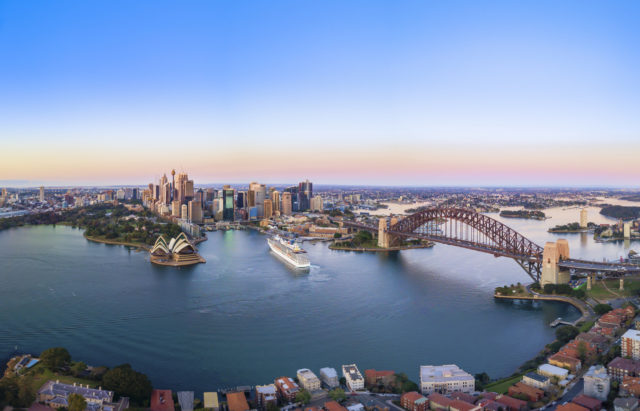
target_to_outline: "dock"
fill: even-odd
[[[559,325],[563,325],[576,326],[576,325],[580,320],[580,319],[573,322],[565,321],[561,318],[563,317],[559,317],[550,323],[550,327],[554,328]]]

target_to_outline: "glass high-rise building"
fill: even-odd
[[[224,186],[222,191],[223,205],[223,220],[228,221],[233,221],[235,217],[235,205],[234,198],[235,190],[228,186]]]

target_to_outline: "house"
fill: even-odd
[[[529,401],[535,402],[540,400],[544,395],[544,391],[538,388],[533,387],[526,384],[522,382],[519,382],[508,388],[508,394],[513,397],[520,396],[526,396]]]
[[[628,395],[636,397],[640,397],[640,377],[635,377],[625,376],[620,384],[619,389],[621,395]]]
[[[458,391],[454,391],[448,396],[452,399],[461,400],[472,404],[476,402],[478,398],[473,395],[466,393]]]
[[[616,357],[607,365],[607,371],[613,380],[618,381],[622,381],[626,376],[630,376],[634,377],[640,375],[640,361],[633,360],[628,358]]]
[[[602,409],[602,402],[598,399],[587,396],[583,394],[580,394],[571,401],[576,404],[586,408],[591,411],[598,411]]]
[[[525,384],[529,386],[543,390],[549,389],[551,383],[549,377],[545,376],[539,374],[534,372],[531,372],[524,375],[522,381]]]
[[[559,353],[557,353],[548,358],[549,364],[559,367],[567,369],[573,373],[581,369],[581,361],[576,358],[566,356]]]
[[[596,357],[598,352],[596,346],[588,342],[583,341],[579,341],[574,339],[561,348],[558,353],[562,355],[574,358],[579,359],[584,355],[584,360],[589,361],[594,360]]]
[[[429,404],[428,400],[422,395],[415,391],[402,394],[400,401],[402,407],[409,411],[424,411],[428,408]]]
[[[246,397],[244,392],[231,392],[226,394],[228,410],[231,411],[246,411],[250,410]]]
[[[481,410],[486,411],[504,411],[505,406],[504,405],[493,400],[488,398],[483,398],[478,401],[477,404],[479,406]]]
[[[152,392],[150,404],[150,411],[175,411],[175,406],[171,390],[166,390],[154,389]]]

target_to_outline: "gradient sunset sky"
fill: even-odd
[[[187,171],[198,183],[295,182],[308,178],[317,184],[466,185],[640,186],[640,2],[636,1],[280,1],[48,1],[0,0],[0,186],[145,184],[173,168]]]

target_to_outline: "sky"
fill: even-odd
[[[146,184],[172,169],[185,171],[198,183],[287,183],[309,179],[318,184],[392,185],[640,186],[640,2],[632,1],[330,1],[236,1],[46,1],[0,0],[0,185],[81,185]]]

